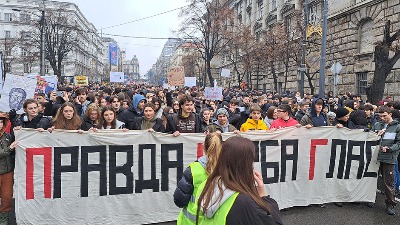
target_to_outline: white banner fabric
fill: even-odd
[[[23,108],[23,104],[26,99],[33,98],[35,90],[37,83],[37,78],[31,78],[20,76],[9,74],[7,74],[1,94],[0,105],[0,111],[7,112],[11,109],[15,109],[19,115],[20,114],[24,113]]]
[[[173,204],[173,193],[184,169],[201,155],[204,134],[182,134],[176,138],[169,134],[134,131],[105,130],[80,134],[73,131],[53,131],[53,133],[41,133],[28,129],[23,129],[15,133],[19,144],[16,150],[15,185],[16,215],[18,224],[144,224],[176,220],[180,209]],[[252,140],[256,146],[256,154],[254,168],[262,173],[267,193],[278,202],[280,208],[332,202],[373,202],[376,196],[377,174],[376,147],[378,136],[361,130],[349,130],[345,128],[322,127],[309,129],[301,128],[287,128],[272,132],[248,132],[239,134]],[[223,135],[224,140],[236,134],[228,133]]]

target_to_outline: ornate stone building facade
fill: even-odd
[[[367,86],[371,83],[374,73],[374,47],[378,41],[382,41],[384,23],[390,19],[392,23],[391,31],[394,32],[400,29],[400,2],[396,0],[328,0],[329,4],[328,25],[326,75],[325,88],[326,92],[334,90],[333,77],[330,67],[337,61],[344,67],[339,75],[337,87],[338,94],[342,94],[347,91],[358,94],[365,95]],[[233,0],[229,3],[237,14],[235,23],[247,23],[252,26],[252,31],[257,38],[262,36],[264,31],[268,30],[273,25],[279,23],[284,25],[288,31],[296,28],[296,24],[303,23],[296,18],[296,12],[302,14],[304,0]],[[284,78],[284,67],[282,62],[277,61],[278,91],[297,91],[299,87],[300,71],[299,73],[300,64],[291,59],[289,64],[290,68],[287,79]],[[393,69],[387,80],[384,95],[400,96],[400,62],[398,62]],[[315,24],[322,24],[323,0],[309,0],[309,22]],[[273,85],[271,71],[267,68],[263,73],[264,78],[259,84],[258,89],[273,90]],[[312,46],[307,42],[307,55],[313,54],[319,56],[321,38],[315,38],[316,45]],[[316,74],[311,81],[315,88],[315,93],[318,93],[318,68],[309,69],[310,74]],[[306,77],[305,84],[305,92],[310,92],[309,85]],[[221,67],[229,67],[229,64],[222,62]],[[230,82],[235,83],[235,79]]]

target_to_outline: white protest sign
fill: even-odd
[[[110,72],[110,82],[124,82],[124,73],[122,72]]]
[[[224,77],[230,77],[230,70],[228,69],[222,68],[221,72],[221,76]]]
[[[204,90],[204,95],[205,99],[210,100],[222,100],[222,87],[206,87]]]
[[[176,220],[180,209],[175,206],[172,197],[178,181],[182,177],[184,169],[192,162],[202,155],[205,134],[182,134],[176,137],[166,134],[144,131],[102,130],[98,132],[85,132],[81,133],[65,130],[56,130],[51,133],[23,129],[15,132],[18,145],[16,150],[15,185],[15,198],[16,218],[18,224],[51,224],[130,224],[148,224]],[[241,136],[248,138],[255,143],[255,154],[254,169],[261,172],[267,193],[276,200],[280,208],[335,202],[375,202],[378,165],[376,159],[378,150],[376,146],[379,138],[376,134],[363,131],[332,127],[319,127],[310,129],[290,127],[272,132],[242,132]],[[224,140],[237,134],[223,133]]]
[[[196,85],[196,77],[185,77],[185,82],[184,86],[189,87],[195,87]]]
[[[30,98],[34,98],[35,89],[37,85],[37,78],[31,78],[9,74],[7,74],[1,94],[0,105],[0,111],[7,112],[11,109],[15,109],[19,115],[20,114],[24,113],[23,108],[23,104],[25,100]]]
[[[52,75],[40,76],[32,74],[29,74],[25,76],[28,78],[38,79],[37,80],[37,84],[35,90],[35,96],[39,93],[43,93],[47,94],[52,91],[55,90],[57,90],[57,87],[58,79],[56,75]]]

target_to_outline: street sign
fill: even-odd
[[[332,75],[333,74],[339,74],[341,71],[343,67],[342,66],[339,62],[337,62],[333,64],[331,68]]]

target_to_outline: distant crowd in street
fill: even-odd
[[[12,198],[14,159],[16,143],[13,131],[23,128],[32,128],[50,135],[52,131],[59,129],[96,132],[103,129],[138,130],[167,133],[178,136],[182,133],[202,133],[207,134],[205,141],[205,155],[192,164],[186,169],[174,195],[175,204],[182,209],[178,219],[178,224],[223,224],[222,220],[229,224],[283,224],[277,203],[265,193],[262,178],[258,171],[253,171],[254,147],[251,141],[237,135],[223,142],[220,133],[231,132],[238,133],[252,131],[269,132],[288,127],[301,127],[310,128],[324,126],[336,126],[337,128],[362,129],[366,132],[375,132],[381,137],[378,158],[386,195],[386,214],[395,215],[395,195],[399,194],[400,178],[398,167],[399,163],[400,135],[400,101],[395,101],[388,95],[377,105],[373,105],[362,99],[360,95],[347,92],[337,98],[331,91],[325,96],[305,94],[301,96],[299,92],[280,94],[237,88],[224,88],[221,99],[217,100],[205,99],[202,88],[180,88],[169,90],[153,85],[105,85],[93,84],[86,87],[76,87],[65,85],[47,94],[39,93],[32,99],[27,99],[23,104],[24,114],[18,115],[14,109],[0,114],[1,147],[0,152],[0,176],[1,194],[0,223],[8,219],[8,212],[12,210]],[[337,202],[338,207],[344,205]]]

